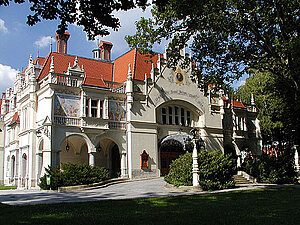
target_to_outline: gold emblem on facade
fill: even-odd
[[[182,73],[180,68],[178,68],[175,73],[175,77],[176,83],[180,85],[184,85],[183,80],[184,82],[184,77],[183,73]]]

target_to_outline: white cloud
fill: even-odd
[[[52,36],[43,36],[38,40],[33,43],[40,48],[46,47],[50,46],[50,42],[52,41],[53,42],[53,40],[51,40],[51,37]]]
[[[234,82],[233,85],[234,88],[237,89],[241,86],[244,85],[245,85],[246,81],[246,80],[242,78],[242,79],[239,80]]]
[[[8,30],[5,26],[5,21],[1,19],[0,20],[0,32],[2,32],[7,33],[8,31]]]
[[[6,88],[11,87],[13,87],[14,83],[14,78],[15,80],[16,75],[19,71],[14,69],[9,66],[4,65],[0,64],[0,93],[5,92]]]

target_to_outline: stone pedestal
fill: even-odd
[[[196,145],[196,141],[194,138],[194,147],[192,156],[193,160],[193,167],[192,171],[193,175],[193,186],[195,187],[199,186],[199,176],[198,171],[199,173],[198,163],[197,150]]]

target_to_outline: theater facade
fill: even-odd
[[[16,75],[14,86],[2,94],[1,109],[1,118],[3,122],[4,142],[4,156],[3,175],[5,184],[14,184],[21,188],[35,188],[48,166],[57,167],[62,163],[87,163],[93,166],[105,167],[109,170],[111,177],[140,178],[157,177],[168,173],[170,161],[193,148],[190,132],[191,128],[197,128],[202,150],[212,151],[219,150],[226,154],[234,154],[239,165],[242,150],[250,150],[255,154],[261,154],[261,137],[254,100],[250,106],[245,106],[242,102],[229,100],[222,91],[215,92],[212,88],[206,94],[190,79],[191,68],[182,68],[170,69],[165,66],[167,59],[166,53],[157,54],[150,59],[135,49],[130,50],[114,60],[111,60],[112,43],[101,41],[98,47],[93,50],[94,58],[86,58],[67,54],[67,42],[70,35],[66,33],[62,35],[56,34],[57,44],[57,52],[51,52],[45,57],[29,58],[27,68]],[[190,57],[183,52],[184,57]]]

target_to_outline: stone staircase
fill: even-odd
[[[249,180],[245,178],[241,175],[235,175],[233,176],[234,178],[235,184],[238,185],[246,185],[253,184],[253,183],[249,181]]]

